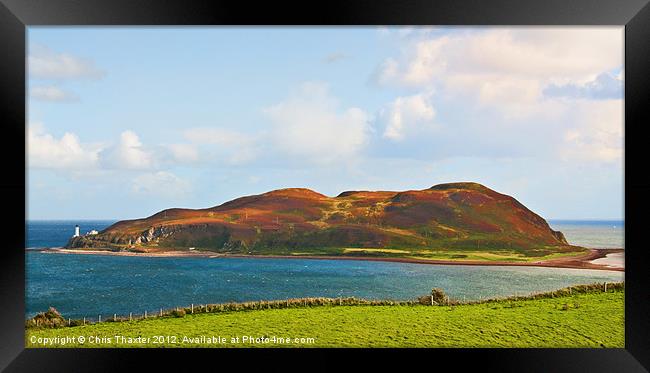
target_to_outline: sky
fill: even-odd
[[[305,187],[333,197],[346,190],[420,190],[445,182],[473,181],[512,196],[546,219],[623,219],[624,108],[623,103],[623,27],[321,27],[155,27],[29,27],[27,57],[27,219],[128,219],[145,217],[169,207],[208,208],[241,196],[290,187]]]

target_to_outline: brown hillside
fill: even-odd
[[[329,248],[413,248],[444,250],[510,250],[530,256],[539,256],[554,252],[576,250],[566,242],[561,232],[553,231],[544,219],[531,211],[515,199],[476,183],[463,182],[436,185],[428,189],[397,192],[389,191],[346,191],[335,197],[329,197],[308,189],[298,188],[281,189],[257,195],[242,197],[207,209],[167,209],[143,219],[120,221],[96,235],[72,238],[68,244],[70,248],[100,247],[121,250],[153,251],[194,248],[229,253],[285,254],[297,251],[308,253]]]

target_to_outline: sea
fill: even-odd
[[[613,271],[535,267],[491,266],[452,266],[405,263],[303,259],[237,258],[186,258],[133,257],[45,253],[34,249],[65,246],[78,223],[82,233],[92,230],[101,230],[111,225],[113,221],[58,220],[54,221],[27,221],[26,226],[26,318],[53,306],[66,317],[93,320],[120,315],[140,315],[174,307],[215,303],[286,299],[304,297],[357,297],[369,299],[383,299],[406,300],[430,293],[432,288],[442,288],[453,299],[465,300],[526,294],[553,290],[572,285],[624,280],[624,272]],[[624,221],[588,221],[550,220],[553,229],[562,231],[570,243],[591,248],[624,248]]]

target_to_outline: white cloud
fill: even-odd
[[[97,68],[92,60],[82,58],[66,53],[58,53],[43,45],[32,45],[29,50],[28,63],[29,78],[50,79],[97,79],[104,76],[105,72]]]
[[[301,85],[284,100],[274,105],[262,109],[262,113],[270,122],[270,126],[253,134],[217,126],[192,128],[184,131],[183,136],[191,145],[179,145],[171,151],[179,157],[181,152],[190,152],[190,156],[195,160],[232,165],[239,165],[258,160],[261,153],[265,155],[261,162],[280,162],[324,164],[355,155],[366,145],[370,131],[369,118],[363,110],[353,107],[340,110],[338,100],[330,94],[328,87],[324,82],[306,82]],[[187,146],[195,147],[191,152]]]
[[[171,152],[173,159],[179,162],[188,163],[195,162],[199,160],[199,154],[198,150],[196,146],[192,144],[185,144],[180,143],[176,144],[170,144],[165,146]]]
[[[394,58],[388,58],[382,62],[374,74],[374,80],[380,84],[389,84],[393,82],[398,81],[400,77],[399,64]]]
[[[191,191],[191,185],[188,181],[181,178],[170,172],[162,171],[147,173],[137,176],[132,183],[132,192],[149,196],[156,196],[168,198],[178,198],[186,196]]]
[[[95,168],[98,160],[99,147],[81,143],[78,137],[73,133],[67,132],[59,139],[46,132],[44,126],[40,123],[30,123],[28,126],[27,149],[28,166],[32,168],[42,168],[64,170],[85,170]]]
[[[189,182],[167,171],[152,171],[143,173],[132,179],[132,170],[153,168],[153,154],[143,150],[143,146],[136,134],[131,131],[126,131],[121,134],[119,143],[111,147],[105,147],[99,144],[92,144],[82,143],[74,133],[65,133],[61,138],[57,138],[46,132],[41,123],[30,123],[28,127],[27,148],[27,157],[29,170],[42,169],[54,170],[69,178],[76,180],[81,177],[88,181],[90,176],[95,182],[99,182],[103,185],[109,185],[116,182],[131,183],[131,192],[146,197],[152,196],[166,198],[181,198],[187,196],[192,188]],[[56,197],[61,200],[61,195]]]
[[[104,167],[111,169],[150,169],[154,167],[154,154],[150,151],[144,148],[138,136],[135,132],[129,130],[121,133],[119,142],[114,146],[102,151],[101,156]]]
[[[189,129],[184,132],[184,138],[194,144],[201,145],[208,145],[211,147],[204,147],[209,158],[224,161],[231,164],[239,164],[248,162],[254,159],[257,155],[257,137],[252,135],[220,127],[201,127]]]
[[[30,88],[30,97],[40,101],[61,102],[66,102],[77,101],[78,97],[72,93],[65,91],[58,87],[54,86],[35,86]]]
[[[447,77],[448,92],[458,94],[460,99],[466,99],[469,107],[473,101],[480,107],[492,109],[501,112],[504,116],[515,119],[528,117],[532,117],[549,112],[540,106],[541,92],[541,85],[538,80],[532,79],[512,77],[461,75]]]
[[[79,172],[83,171],[88,173],[100,170],[132,170],[155,169],[158,165],[158,159],[162,155],[144,147],[136,133],[132,131],[125,131],[121,133],[119,140],[116,144],[110,146],[100,143],[83,143],[75,133],[67,132],[59,139],[48,133],[41,123],[29,123],[27,143],[29,167],[38,168],[64,170]]]
[[[539,114],[535,104],[543,97],[542,90],[550,84],[584,84],[595,79],[600,73],[622,67],[623,61],[623,31],[621,27],[578,28],[572,27],[528,28],[490,28],[479,31],[458,31],[451,33],[418,33],[414,40],[405,41],[407,46],[400,59],[389,58],[384,61],[376,75],[377,81],[382,84],[395,84],[428,89],[434,87],[448,95],[458,95],[476,100],[478,104],[495,108],[515,117]]]
[[[571,83],[562,85],[550,85],[544,89],[544,95],[548,97],[583,98],[590,99],[621,99],[623,96],[623,83],[621,74],[615,76],[609,73],[602,73],[593,80],[582,84]]]
[[[593,79],[598,73],[620,67],[623,62],[623,31],[622,27],[576,28],[533,28],[489,28],[479,32],[456,32],[452,34],[440,34],[415,40],[407,50],[399,65],[400,71],[398,78],[404,83],[418,85],[446,78],[440,74],[502,75],[542,79],[567,79],[582,81]]]
[[[576,103],[575,125],[565,130],[560,149],[560,156],[566,160],[598,161],[605,162],[621,162],[623,154],[623,128],[624,106],[621,100],[592,101],[582,100]]]
[[[368,115],[362,110],[355,107],[339,110],[337,99],[331,96],[327,84],[316,82],[309,82],[303,84],[285,100],[264,110],[267,117],[272,121],[273,131],[270,137],[277,150],[287,154],[295,159],[326,163],[352,156],[356,154],[366,145],[369,130]]]
[[[527,28],[450,29],[428,29],[399,36],[402,54],[384,59],[373,78],[383,86],[394,86],[420,93],[398,97],[386,105],[380,114],[384,138],[401,141],[392,144],[390,151],[396,155],[415,154],[419,157],[492,156],[539,156],[583,162],[613,162],[622,158],[622,74],[614,76],[623,65],[623,27],[575,27]],[[436,137],[424,136],[415,130],[428,123],[433,126],[432,116],[437,124]],[[408,110],[405,97],[410,97],[415,105]],[[419,98],[431,91],[436,91],[425,100]],[[423,138],[430,144],[425,152]],[[461,142],[463,147],[449,145]]]
[[[379,115],[380,121],[384,123],[385,127],[383,136],[392,140],[402,140],[409,133],[413,133],[434,127],[433,121],[435,116],[435,110],[430,101],[431,93],[395,98],[386,108],[381,110]]]

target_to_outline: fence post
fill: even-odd
[[[160,317],[162,317],[163,313],[162,308],[160,308]]]
[[[86,318],[84,317],[83,317],[83,324],[84,326],[86,322]]]
[[[129,321],[132,321],[132,312],[130,312],[129,317]]]
[[[69,317],[68,319],[68,326],[72,325],[71,324],[71,321]]]
[[[607,292],[607,282],[605,282],[604,285],[604,292]]]
[[[433,295],[430,296],[431,303],[432,307],[434,304],[434,300]]]
[[[146,320],[147,316],[147,312],[145,309],[144,313],[144,317]]]
[[[191,312],[193,315],[194,311],[194,306],[195,305],[191,304]]]
[[[98,315],[98,322],[101,323],[101,315]]]
[[[116,319],[116,314],[114,314],[114,320],[113,320],[115,323]]]

